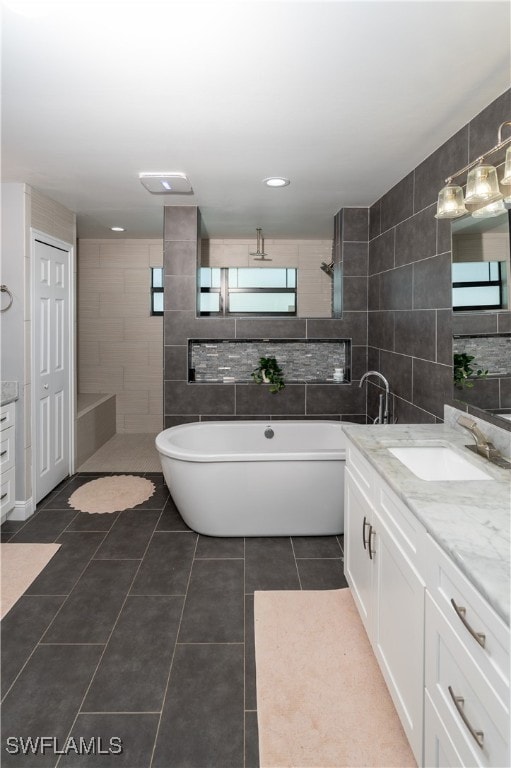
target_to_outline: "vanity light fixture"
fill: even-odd
[[[499,188],[496,167],[482,163],[470,170],[467,176],[467,182],[465,198],[465,203],[480,203],[493,201],[502,197]]]
[[[270,187],[275,188],[287,186],[290,184],[290,180],[284,177],[269,177],[264,179],[263,178],[263,183]]]
[[[502,199],[499,199],[473,211],[472,213],[472,217],[477,218],[488,218],[497,216],[506,211],[506,208]]]
[[[453,219],[461,217],[469,212],[465,207],[465,203],[471,204],[492,203],[502,200],[503,196],[499,187],[496,168],[484,162],[488,156],[498,151],[511,142],[511,136],[503,140],[502,131],[505,126],[511,126],[511,121],[505,121],[499,126],[497,144],[492,148],[450,176],[445,180],[446,185],[439,191],[436,218],[441,219]],[[511,184],[511,146],[506,153],[506,164],[502,184]],[[462,187],[452,183],[455,178],[465,173],[468,172],[465,199]],[[471,214],[481,217],[485,215],[498,215],[488,212],[484,214],[476,213]]]
[[[511,184],[511,147],[509,147],[506,152],[506,157],[505,164],[504,175],[501,181],[501,183],[506,185]]]

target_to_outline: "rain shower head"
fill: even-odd
[[[254,257],[254,260],[259,261],[273,261],[267,255],[264,251],[264,239],[262,236],[262,228],[256,228],[257,238],[257,247],[256,252],[250,252],[250,255]]]
[[[330,276],[333,276],[333,271],[334,263],[333,261],[328,264],[324,262],[321,263],[321,270],[323,271]]]

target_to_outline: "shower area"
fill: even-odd
[[[132,239],[120,237],[105,239],[79,239],[78,244],[78,298],[77,303],[78,385],[79,419],[77,426],[77,469],[88,471],[158,471],[158,463],[153,463],[154,437],[164,426],[164,379],[181,378],[176,346],[164,347],[164,316],[151,314],[151,269],[164,266],[164,239]],[[295,317],[329,318],[332,314],[332,279],[321,270],[321,263],[332,258],[332,240],[265,239],[259,227],[253,237],[234,239],[202,239],[200,265],[205,290],[201,291],[202,311],[206,316],[218,306],[218,286],[206,285],[221,273],[243,280],[242,270],[256,266],[258,276],[283,273],[296,300],[291,313]],[[177,307],[181,307],[184,295],[182,281],[187,281],[186,290],[196,291],[195,277],[184,274],[176,278],[168,275],[165,287]],[[179,260],[192,261],[195,272],[196,251],[188,253],[186,239],[182,239]],[[243,285],[236,296],[248,296]],[[196,315],[196,311],[189,311],[190,319]],[[183,370],[182,378],[187,379],[187,371]]]

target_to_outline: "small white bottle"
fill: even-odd
[[[333,377],[334,381],[339,382],[343,382],[344,380],[344,369],[342,368],[335,368],[334,371],[334,375]]]

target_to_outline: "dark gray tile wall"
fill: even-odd
[[[511,116],[511,91],[507,91],[440,147],[371,207],[369,224],[368,367],[381,371],[388,378],[393,395],[393,413],[400,422],[432,422],[443,419],[443,405],[453,400],[452,369],[452,333],[504,333],[508,328],[510,312],[475,317],[468,315],[453,318],[451,307],[451,257],[450,222],[435,220],[437,194],[448,176],[496,144],[498,126]],[[491,402],[499,389],[494,380],[479,383],[484,386],[484,402]],[[377,402],[373,391],[368,394],[368,419],[376,415]],[[504,385],[501,401],[505,400],[507,391]],[[465,400],[475,396],[469,390]]]
[[[437,194],[448,176],[496,144],[498,126],[511,115],[511,90],[507,91],[455,134],[369,208],[344,208],[335,215],[333,225],[333,318],[197,318],[195,310],[196,275],[200,245],[200,215],[197,207],[165,207],[165,300],[164,337],[165,352],[165,427],[200,419],[229,418],[338,418],[359,421],[376,417],[378,388],[371,383],[360,391],[357,384],[365,369],[379,369],[391,383],[393,413],[401,423],[442,421],[444,404],[453,402],[452,369],[452,334],[511,333],[511,312],[474,317],[467,314],[452,318],[450,281],[451,245],[450,222],[435,220]],[[295,384],[273,396],[252,384],[200,384],[187,384],[187,344],[189,339],[351,339],[351,385]],[[509,402],[510,390],[506,379],[499,379],[499,404]],[[485,403],[494,397],[495,385],[486,381]],[[502,157],[494,155],[493,162],[502,162]]]
[[[196,316],[197,268],[200,262],[201,241],[200,236],[200,213],[196,206],[169,206],[165,208],[164,231],[165,304],[164,309],[164,400],[165,427],[193,421],[219,419],[321,418],[365,422],[365,391],[358,389],[358,381],[367,367],[367,285],[369,212],[367,208],[350,208],[339,211],[334,220],[335,233],[334,252],[335,272],[333,286],[335,318],[212,318]],[[335,367],[351,368],[352,383],[336,384],[300,383],[287,385],[285,389],[272,395],[267,388],[250,382],[220,383],[188,383],[188,344],[190,340],[295,339],[299,342],[319,340],[350,341],[351,361],[347,355]]]

